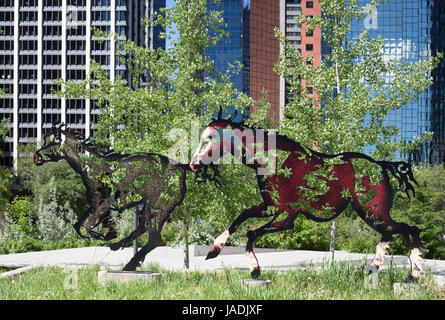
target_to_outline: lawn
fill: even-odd
[[[10,268],[0,267],[0,273],[11,271],[11,269]]]
[[[228,269],[211,272],[175,272],[162,270],[156,266],[151,266],[150,271],[162,272],[162,276],[148,283],[138,281],[127,283],[109,283],[102,285],[98,283],[97,276],[100,266],[76,269],[71,267],[61,268],[54,267],[33,269],[23,274],[10,278],[0,279],[0,300],[19,300],[23,299],[32,300],[42,299],[49,300],[142,300],[187,300],[191,299],[206,300],[245,300],[323,300],[328,299],[359,300],[389,300],[402,298],[393,295],[393,283],[404,281],[409,271],[405,269],[390,268],[378,273],[377,283],[371,288],[365,285],[367,277],[363,272],[364,264],[356,265],[337,263],[333,265],[327,265],[319,269],[299,269],[282,272],[269,270],[263,270],[261,278],[272,280],[269,289],[246,288],[242,286],[241,279],[249,279],[249,271]],[[430,283],[432,278],[431,271],[427,271],[422,281],[427,285],[418,299],[427,300],[445,300],[445,294]]]

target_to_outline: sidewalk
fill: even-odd
[[[112,251],[107,247],[87,247],[80,248],[0,255],[0,266],[14,268],[41,265],[49,266],[64,265],[104,265],[114,269],[120,269],[133,257],[133,248],[127,248],[117,251]],[[264,249],[259,248],[255,250],[261,269],[267,269],[286,270],[316,265],[330,260],[331,256],[330,252],[300,250],[286,250]],[[190,269],[203,271],[212,270],[220,270],[226,267],[238,269],[247,269],[244,252],[244,248],[225,247],[219,256],[213,259],[205,260],[206,255],[211,246],[191,245],[190,250]],[[184,252],[182,247],[158,247],[146,256],[143,266],[153,263],[169,270],[184,270]],[[343,251],[335,251],[335,261],[348,261],[352,263],[361,263],[366,259],[369,263],[374,254],[360,254]],[[424,268],[431,267],[435,276],[445,277],[445,260],[424,260]],[[387,266],[392,258],[394,264],[409,267],[409,259],[404,256],[386,256]]]

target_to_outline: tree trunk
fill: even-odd
[[[189,269],[189,261],[190,263],[189,256],[189,224],[187,220],[184,220],[184,237],[183,235],[184,241],[184,265],[186,269]]]
[[[336,219],[334,219],[331,224],[330,240],[330,244],[331,260],[332,264],[334,262],[335,248],[335,233],[336,223]]]

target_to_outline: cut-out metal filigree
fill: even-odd
[[[44,145],[34,154],[34,161],[36,165],[64,160],[80,175],[86,190],[86,196],[89,206],[78,221],[73,225],[76,231],[82,238],[91,238],[103,240],[110,240],[116,237],[110,212],[114,210],[120,213],[126,209],[142,206],[138,213],[138,227],[128,236],[117,242],[110,245],[111,250],[118,250],[148,231],[149,240],[136,254],[123,269],[128,271],[135,270],[149,252],[161,244],[161,232],[164,225],[170,218],[172,211],[183,201],[186,191],[185,179],[188,166],[179,164],[160,154],[152,153],[118,154],[112,151],[102,151],[90,140],[85,138],[78,132],[68,129],[63,125],[54,126],[44,138]],[[89,153],[88,160],[83,161],[80,156],[81,151]],[[108,230],[105,235],[95,230],[99,225]],[[86,230],[88,235],[81,234],[82,227]]]
[[[394,194],[390,181],[391,176],[395,177],[401,187],[406,191],[407,195],[414,194],[414,184],[416,184],[410,164],[403,162],[378,161],[364,154],[355,152],[346,152],[332,155],[319,152],[303,146],[286,136],[274,133],[271,137],[259,128],[250,128],[241,123],[234,122],[233,118],[223,119],[220,114],[203,130],[200,143],[189,165],[192,170],[202,178],[206,173],[205,168],[219,160],[221,156],[229,152],[242,163],[256,170],[258,185],[263,202],[243,211],[234,221],[227,230],[217,237],[207,258],[214,258],[220,253],[230,235],[234,233],[243,222],[252,217],[260,218],[271,217],[270,221],[261,227],[247,233],[246,255],[253,279],[260,275],[260,268],[253,250],[254,241],[262,235],[294,228],[294,221],[300,213],[309,219],[320,222],[334,220],[350,203],[355,212],[373,229],[382,235],[381,241],[377,248],[376,256],[373,262],[377,269],[382,263],[382,256],[394,234],[401,234],[413,253],[410,277],[415,277],[421,272],[419,250],[421,246],[420,231],[418,227],[395,221],[390,217]],[[269,170],[263,155],[272,151],[279,152],[282,158],[276,157],[273,161],[276,169]]]

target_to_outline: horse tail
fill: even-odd
[[[410,200],[410,191],[414,197],[415,195],[415,191],[414,187],[412,183],[418,186],[418,184],[414,177],[411,164],[403,161],[394,162],[386,161],[376,161],[382,168],[384,172],[388,171],[398,180],[399,184],[399,188],[403,188],[407,195]]]

